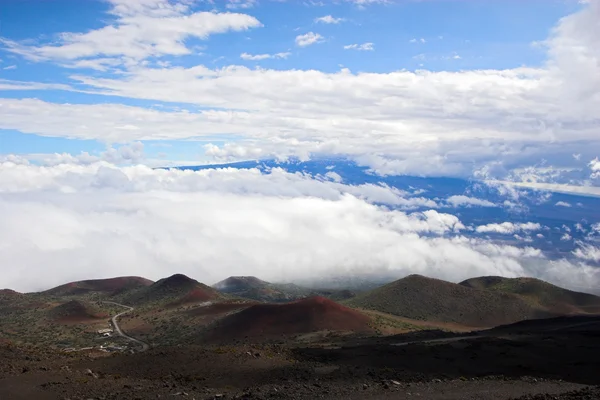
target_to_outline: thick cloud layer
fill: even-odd
[[[203,171],[153,170],[142,166],[121,168],[105,163],[85,165],[62,164],[46,167],[6,162],[0,164],[0,220],[4,221],[0,235],[0,255],[3,265],[0,286],[23,290],[38,290],[73,280],[121,275],[140,275],[155,279],[177,272],[185,273],[209,284],[231,275],[255,275],[268,280],[283,281],[338,276],[400,276],[417,273],[456,281],[479,275],[534,275],[568,286],[600,284],[600,274],[597,269],[565,261],[549,262],[537,249],[508,246],[461,236],[465,228],[457,217],[432,210],[421,213],[408,213],[374,205],[370,202],[401,204],[414,200],[401,191],[373,185],[349,186],[338,182],[275,170],[266,175],[256,170],[207,170]]]

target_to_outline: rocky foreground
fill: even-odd
[[[3,343],[0,351],[3,362],[0,368],[0,399],[125,399],[174,398],[205,399],[472,399],[600,399],[600,332],[597,319],[583,321],[558,320],[549,330],[547,321],[538,327],[530,321],[527,325],[464,336],[432,332],[384,338],[362,339],[340,338],[332,342],[302,348],[292,343],[266,344],[237,343],[223,346],[178,346],[154,348],[138,354],[61,353],[35,348],[23,348]]]

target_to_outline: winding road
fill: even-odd
[[[141,352],[148,350],[151,347],[147,343],[132,337],[128,335],[122,331],[118,324],[118,318],[121,316],[134,310],[134,308],[129,306],[110,301],[104,301],[104,303],[116,305],[122,307],[127,308],[127,310],[115,315],[111,318],[112,324],[117,334],[141,346]]]

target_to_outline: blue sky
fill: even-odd
[[[159,278],[181,271],[210,284],[231,275],[255,275],[268,280],[357,274],[395,276],[417,273],[457,281],[478,275],[534,276],[578,288],[600,283],[599,222],[593,211],[594,200],[570,198],[564,192],[598,197],[600,185],[600,0],[337,0],[332,2],[313,0],[0,0],[0,221],[0,256],[5,264],[0,285],[28,291],[75,280],[128,274]],[[211,168],[195,171],[154,167],[209,164],[261,159],[279,160],[348,159],[313,175],[275,167],[270,170]],[[422,177],[458,177],[486,190],[445,193],[443,187],[419,190],[406,185],[377,183],[391,175],[387,182],[417,182]],[[553,235],[571,253],[551,258],[544,254],[549,226],[526,211],[529,194],[551,218]],[[362,181],[346,178],[342,165],[359,166],[369,179]],[[570,210],[570,226],[561,226],[559,217]],[[468,221],[466,208],[485,220]],[[485,235],[495,231],[500,240]]]
[[[278,76],[297,74],[278,83],[274,78],[264,97],[288,91],[287,85],[311,86],[311,73],[316,71],[328,79],[346,68],[355,78],[364,72],[392,80],[378,83],[378,90],[394,84],[390,73],[407,70],[416,80],[420,70],[430,74],[431,82],[413,90],[428,92],[435,101],[438,78],[456,73],[457,83],[444,82],[448,102],[440,97],[439,104],[408,111],[409,117],[399,116],[394,123],[410,122],[403,135],[415,138],[430,128],[413,128],[411,118],[425,124],[448,118],[454,88],[462,99],[490,103],[486,98],[507,96],[528,82],[517,82],[503,90],[503,82],[470,83],[466,92],[460,89],[460,79],[471,79],[468,72],[503,75],[525,67],[544,72],[549,62],[548,41],[561,18],[592,10],[576,1],[365,1],[351,0],[331,2],[299,1],[210,1],[124,0],[91,1],[55,0],[2,1],[0,66],[1,94],[7,122],[0,124],[0,154],[18,154],[38,163],[43,154],[66,153],[76,156],[84,151],[99,157],[107,147],[125,146],[135,141],[144,143],[143,158],[130,161],[169,165],[233,161],[238,159],[298,156],[302,158],[321,153],[347,154],[387,173],[428,174],[440,168],[388,168],[381,164],[406,163],[406,139],[399,140],[395,151],[376,148],[370,135],[380,127],[365,127],[362,132],[352,132],[345,127],[331,139],[330,126],[316,127],[313,121],[323,115],[304,115],[293,129],[310,126],[311,132],[302,137],[279,124],[249,135],[243,126],[228,130],[226,122],[217,127],[191,126],[183,133],[174,135],[167,121],[160,121],[159,133],[121,136],[115,126],[140,128],[126,121],[146,118],[132,115],[146,109],[175,118],[183,111],[193,115],[211,110],[252,112],[253,116],[270,113],[252,107],[263,102],[259,87],[238,104],[227,96],[214,101],[150,90],[155,83],[168,88],[176,70],[188,72],[201,66],[212,74],[245,66],[248,71],[232,77],[226,86],[230,89],[245,77],[252,86],[252,71],[269,71]],[[184,27],[167,46],[182,47],[177,50],[162,49],[132,56],[109,47],[123,42],[126,46],[160,46],[161,27],[169,19],[196,17],[207,11],[217,15],[236,15],[246,21],[225,21],[223,28],[214,30],[200,15],[196,25],[206,24],[204,34],[195,34],[192,27]],[[474,123],[473,134],[440,142],[432,149],[423,149],[429,158],[448,159],[454,143],[464,149],[464,140],[487,140],[484,131],[497,124],[486,119]],[[81,132],[87,114],[100,105],[122,106],[126,115],[97,132]],[[34,123],[29,118],[9,113],[13,101],[39,99],[22,113],[52,114],[55,105],[65,113],[55,121]],[[502,160],[490,154],[486,156],[462,156],[467,166],[449,166],[450,175],[468,175],[477,170]],[[536,138],[508,138],[523,133],[519,126],[510,126],[510,134],[494,133],[491,140],[502,150],[508,141],[514,146],[504,154],[513,154]],[[580,135],[582,158],[578,165],[567,153],[556,158],[577,164],[586,175],[586,165],[597,156],[588,146],[589,135]],[[285,110],[303,108],[302,93],[297,94],[298,105],[274,101],[265,102],[265,111],[282,106],[278,118],[295,118]],[[539,150],[533,158],[508,162],[501,170],[549,162]],[[157,36],[142,37],[149,32],[133,32],[134,38],[119,38],[142,21],[157,29]],[[534,125],[548,126],[545,116],[537,116],[523,125],[529,130]],[[365,143],[335,146],[361,134]],[[329,105],[336,106],[338,93],[322,94]],[[108,29],[120,29],[110,43],[103,37]],[[81,37],[97,34],[101,44],[89,42]],[[498,87],[498,93],[479,93],[481,87]],[[454,120],[472,118],[463,107]],[[148,88],[144,93],[136,93],[132,81]],[[312,35],[314,40],[306,45],[299,42],[303,35]],[[163,72],[166,76],[147,79],[149,73]],[[101,67],[88,65],[99,60],[108,62]],[[514,112],[508,111],[489,118],[502,118]],[[434,131],[458,129],[439,125]],[[378,95],[372,92],[364,101],[373,101]],[[345,117],[343,113],[335,116],[334,124]],[[564,125],[571,117],[551,123]],[[72,111],[72,105],[91,106]],[[400,96],[410,102],[413,93]],[[131,7],[123,15],[118,7]],[[360,102],[361,91],[352,94]],[[429,136],[418,145],[432,141]],[[366,126],[373,123],[367,114]],[[154,14],[163,9],[170,14]],[[424,101],[415,97],[414,105]],[[25,81],[28,90],[20,90]],[[281,149],[272,143],[282,142]]]

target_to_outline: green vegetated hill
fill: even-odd
[[[533,318],[544,318],[553,316],[557,314],[516,294],[475,288],[417,275],[411,275],[360,295],[345,302],[350,306],[378,311],[417,320],[433,321],[458,324],[473,327],[490,327]]]
[[[243,298],[265,302],[273,302],[277,303],[293,301],[312,296],[322,296],[338,301],[354,297],[354,292],[347,290],[338,290],[312,289],[299,286],[292,284],[277,284],[264,281],[252,276],[232,276],[212,286],[221,292]]]
[[[593,313],[600,313],[600,297],[585,293],[576,292],[562,288],[541,280],[533,278],[507,278],[495,276],[486,276],[465,280],[459,284],[463,286],[476,289],[494,291],[494,292],[515,294],[524,297],[534,304],[538,305],[554,312],[562,314]]]

